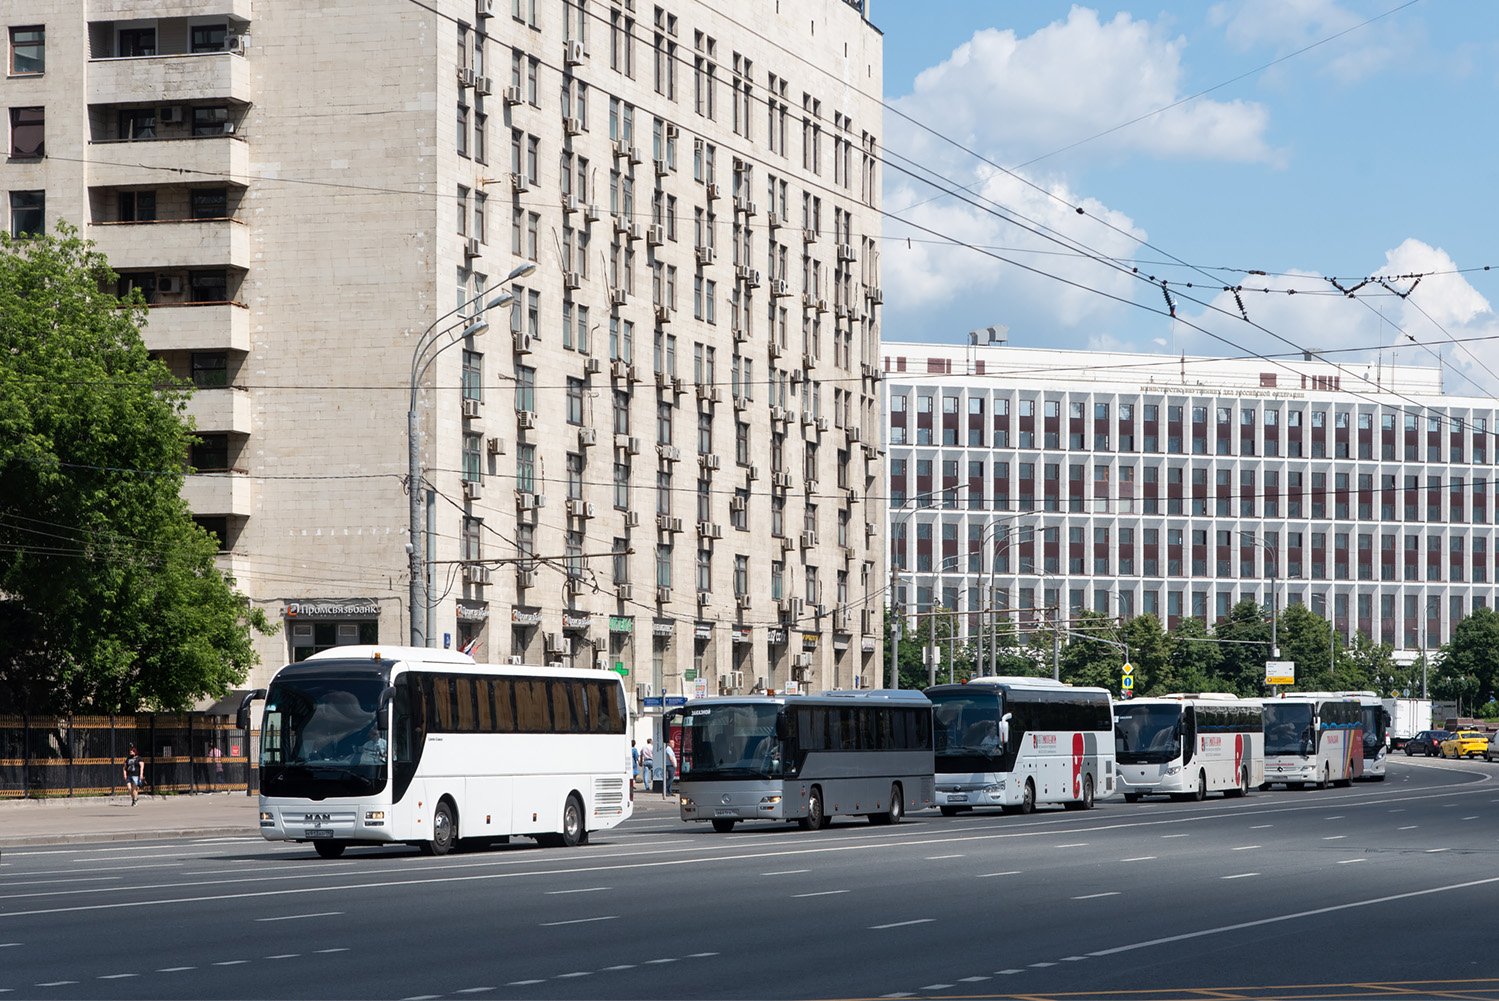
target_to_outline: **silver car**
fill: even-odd
[[[1499,730],[1494,733],[1490,734],[1488,745],[1482,753],[1485,761],[1492,762],[1499,758]]]

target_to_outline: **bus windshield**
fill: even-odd
[[[1120,764],[1162,764],[1172,761],[1181,754],[1181,736],[1177,728],[1181,715],[1181,706],[1133,704],[1127,703],[1116,704],[1116,723],[1115,727],[1116,759]]]
[[[782,754],[776,726],[779,707],[774,704],[725,704],[685,710],[679,716],[682,728],[681,778],[700,781],[730,779],[759,779],[780,778],[782,771]]]
[[[1382,705],[1375,704],[1362,706],[1363,732],[1363,743],[1366,756],[1372,756],[1377,753],[1377,749],[1385,743],[1386,733],[1385,723],[1386,713]]]
[[[387,774],[386,733],[376,726],[376,711],[386,682],[373,676],[366,678],[325,678],[305,677],[276,681],[268,692],[262,735],[261,784],[265,795],[313,798],[372,795],[384,790]]]
[[[931,696],[934,706],[934,742],[938,772],[992,770],[996,758],[1003,755],[1005,749],[1000,741],[1001,699],[998,693],[975,691],[971,693],[966,691],[955,693],[934,692]]]
[[[1308,703],[1267,702],[1264,707],[1265,753],[1269,755],[1278,754],[1290,754],[1305,755],[1312,753],[1315,747],[1313,736],[1313,707]]]

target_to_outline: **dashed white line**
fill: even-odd
[[[544,982],[543,980],[535,979],[525,979],[506,983],[506,986],[523,986],[539,984]]]
[[[348,947],[339,947],[337,948],[332,948],[316,950],[316,954],[332,954],[350,951]]]
[[[604,968],[601,972],[610,972],[626,970],[635,968],[637,964],[621,964]]]
[[[1461,818],[1462,821],[1468,821],[1478,819],[1475,815]]]
[[[984,874],[981,874],[975,878],[987,878],[1021,874],[1021,871],[1005,871],[1001,872],[997,872]]]
[[[898,992],[896,993],[892,993],[881,996],[884,999],[901,999],[915,996],[913,992]]]
[[[1136,857],[1123,859],[1119,860],[1122,862],[1130,862],[1150,860],[1155,860],[1157,856],[1143,856],[1141,857]]]
[[[1324,818],[1324,819],[1329,821],[1345,819],[1343,815],[1337,815]]]
[[[16,942],[9,942],[5,943],[0,943],[0,948],[18,947],[24,943]]]
[[[974,983],[992,979],[990,976],[971,976],[969,977],[961,978],[958,983]]]
[[[1326,836],[1321,839],[1323,840],[1336,840],[1343,839],[1347,837],[1346,835],[1338,835],[1334,836]]]
[[[954,984],[942,983],[923,986],[920,990],[925,991],[943,990],[954,986]]]
[[[1171,834],[1162,836],[1164,839],[1179,838],[1190,836],[1189,834],[1183,833],[1178,834]]]
[[[1443,848],[1427,849],[1425,853],[1437,853],[1444,852],[1448,849]]]
[[[611,887],[588,887],[584,888],[569,889],[552,891],[547,891],[545,895],[561,895],[579,893],[607,891]]]
[[[687,958],[708,958],[720,955],[716,952],[703,952],[701,953],[689,954]]]
[[[798,894],[793,895],[793,899],[814,897],[843,894],[850,892],[849,890],[831,890],[829,891],[821,891]]]
[[[461,994],[474,994],[492,991],[494,987],[478,987],[458,990],[456,993]]]
[[[248,963],[248,960],[235,960],[231,961],[222,961],[213,963],[214,966],[224,966],[243,965]]]
[[[341,916],[346,912],[319,912],[317,913],[311,913],[271,917],[255,919],[258,922],[274,922],[334,916]]]
[[[948,854],[946,855],[928,856],[925,860],[939,860],[966,857],[962,854]]]
[[[791,870],[777,871],[761,873],[762,876],[772,876],[796,874],[801,874],[809,872],[811,871],[808,869],[800,869],[796,870]],[[901,995],[905,997],[910,995]]]
[[[870,930],[885,930],[894,928],[934,922],[936,919],[927,918],[922,919],[916,919],[873,926],[870,926]]]
[[[1044,968],[1058,965],[1054,962],[1039,962],[1028,965],[1032,968]]]
[[[1418,825],[1410,825],[1397,828],[1398,831],[1412,830],[1418,828]]]
[[[62,980],[58,981],[38,983],[34,986],[41,987],[52,987],[77,984],[77,981],[69,980]]]
[[[1339,860],[1336,864],[1349,864],[1365,862],[1368,860],[1364,858],[1354,858],[1356,859]]]
[[[1011,975],[1023,972],[1023,969],[1006,969],[1004,970],[996,971],[996,975]]]
[[[278,954],[274,955],[266,956],[265,959],[270,960],[278,960],[294,958],[299,958],[300,954]]]
[[[104,975],[97,977],[97,979],[112,980],[138,977],[140,974],[130,973],[118,973],[120,974]]]
[[[1260,825],[1255,825],[1248,828],[1251,830],[1264,829],[1269,828],[1274,826],[1271,824],[1264,824]]]
[[[1084,956],[1070,956],[1068,957],[1063,957],[1061,962],[1071,962],[1084,961],[1090,957]]]
[[[617,919],[619,916],[599,916],[594,917],[559,921],[555,922],[541,923],[540,927],[550,927],[561,926],[585,923],[591,923]]]
[[[1259,873],[1244,873],[1240,874],[1231,875],[1220,877],[1226,880],[1252,877],[1260,875]]]
[[[1087,846],[1088,843],[1071,843],[1067,844],[1064,844],[1053,846],[1057,848],[1063,848],[1082,847]]]
[[[580,971],[566,974],[558,975],[557,979],[565,979],[585,977],[591,975],[591,971]]]
[[[180,967],[162,968],[155,971],[157,972],[168,973],[190,971],[198,968],[194,966],[178,966]]]
[[[1071,897],[1071,899],[1078,900],[1085,900],[1120,895],[1120,891],[1108,891],[1091,894]]]
[[[647,961],[645,965],[659,965],[676,962],[679,960],[674,957],[669,957],[667,958],[661,958]]]
[[[1235,851],[1252,850],[1262,847],[1263,846],[1257,845],[1250,845],[1248,846],[1244,846],[1236,847],[1231,850]]]

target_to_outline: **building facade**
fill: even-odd
[[[1347,640],[1355,631],[1408,652],[1445,643],[1465,613],[1492,603],[1499,569],[1499,490],[1495,489],[1494,400],[1444,395],[1438,369],[1385,364],[1340,366],[1314,359],[1280,362],[1008,347],[998,327],[962,346],[885,343],[889,525],[893,599],[909,613],[937,608],[960,611],[970,634],[986,610],[998,608],[1023,624],[1091,609],[1115,618],[1151,613],[1172,629],[1186,616],[1216,623],[1240,600],[1307,605]]]
[[[796,4],[615,0],[13,0],[7,5],[5,224],[18,234],[73,223],[150,304],[147,346],[198,387],[189,409],[200,434],[185,492],[194,514],[221,539],[221,562],[243,593],[285,629],[258,642],[260,684],[283,663],[348,642],[407,642],[411,567],[425,567],[432,645],[472,648],[479,660],[607,666],[655,695],[771,688],[852,686],[878,676],[877,615],[882,579],[878,387],[880,33],[850,0],[801,0]],[[421,534],[409,534],[407,410],[416,396]],[[515,300],[484,309],[503,290]]]

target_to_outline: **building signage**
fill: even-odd
[[[702,678],[694,680],[693,698],[705,698],[708,694],[708,683],[706,678]]]
[[[750,629],[746,628],[735,628],[731,630],[732,640],[734,644],[750,643],[752,639],[752,634]]]
[[[587,613],[577,613],[564,611],[563,616],[563,628],[570,630],[586,630],[590,628],[591,620],[591,615]]]
[[[842,638],[835,637],[833,643],[833,649],[836,651],[845,651],[849,649],[849,641],[846,637]]]
[[[457,620],[465,622],[482,622],[487,621],[489,614],[489,608],[487,604],[474,604],[459,600],[457,604],[456,612]]]
[[[767,644],[775,646],[785,644],[787,640],[786,630],[777,628],[772,628],[767,630]]]
[[[669,637],[673,635],[675,623],[675,620],[657,620],[653,622],[653,635],[660,637]]]
[[[350,599],[311,599],[286,603],[285,617],[320,618],[341,618],[355,616],[379,616],[378,601],[370,598],[354,598]]]
[[[608,628],[611,633],[632,633],[633,629],[633,618],[626,616],[610,616],[608,622]]]
[[[872,636],[864,636],[861,641],[862,647],[862,651],[867,653],[876,651],[876,639]]]
[[[529,627],[540,625],[542,618],[542,614],[539,610],[531,611],[524,611],[517,607],[512,610],[512,624]]]
[[[820,635],[816,633],[802,633],[803,651],[811,651],[816,649]]]
[[[711,638],[713,628],[712,623],[697,622],[694,627],[694,635],[695,639],[705,640]]]
[[[1265,684],[1270,685],[1291,685],[1295,683],[1295,663],[1290,661],[1266,661],[1265,666]]]

